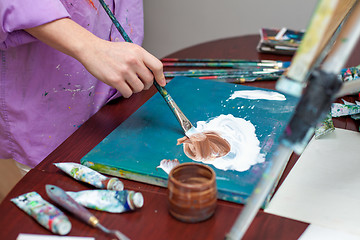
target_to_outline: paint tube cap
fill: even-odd
[[[60,216],[54,218],[53,222],[52,220],[52,224],[51,228],[54,233],[61,235],[65,235],[69,233],[72,227],[71,223],[68,218],[64,215],[60,215]]]
[[[107,185],[107,189],[110,190],[122,191],[124,188],[124,184],[117,178],[111,178],[108,183]]]
[[[133,203],[135,207],[136,208],[140,208],[142,207],[144,203],[144,199],[142,193],[138,192],[135,192],[132,198]]]

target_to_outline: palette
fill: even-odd
[[[205,121],[223,114],[231,114],[236,117],[250,121],[255,127],[255,132],[260,142],[261,153],[265,155],[265,162],[253,165],[249,170],[242,172],[231,170],[220,170],[211,165],[215,172],[219,199],[240,203],[245,203],[262,175],[272,156],[278,144],[278,140],[289,120],[298,101],[296,97],[286,95],[286,101],[237,98],[229,100],[230,96],[236,91],[249,90],[259,90],[259,88],[184,77],[175,77],[166,87],[182,111],[195,126],[197,121]],[[156,94],[150,99],[85,156],[81,159],[81,163],[103,173],[147,183],[166,187],[168,175],[158,167],[162,159],[178,159],[180,163],[194,162],[184,154],[182,146],[177,144],[177,139],[183,137],[183,132],[176,119],[160,95]],[[261,89],[265,91],[272,91],[265,89]]]

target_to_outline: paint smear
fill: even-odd
[[[163,159],[162,161],[161,159],[160,165],[156,167],[163,169],[168,175],[172,169],[176,166],[180,164],[178,160],[178,159],[171,160],[169,159]]]
[[[96,6],[95,6],[93,1],[91,0],[87,0],[90,5],[96,10],[97,10]]]
[[[229,99],[241,98],[250,99],[260,99],[267,100],[284,101],[287,99],[286,98],[283,94],[276,92],[272,91],[256,90],[243,90],[241,91],[236,91],[231,95]]]
[[[182,138],[178,139],[177,145],[183,144],[183,148],[186,155],[193,160],[210,161],[214,160],[216,158],[224,156],[230,151],[230,144],[223,138],[217,133],[213,131],[206,131],[194,134],[189,137],[186,136]]]
[[[230,150],[226,155],[215,158],[210,161],[206,159],[194,159],[195,161],[199,161],[207,164],[211,164],[218,169],[224,170],[247,171],[252,165],[263,162],[265,159],[265,155],[260,153],[260,142],[255,133],[255,127],[251,122],[241,118],[237,118],[230,114],[226,115],[221,115],[207,121],[201,121],[197,122],[196,130],[200,132],[215,132],[219,134],[219,136],[227,141],[230,146]],[[185,152],[185,145],[184,150]]]

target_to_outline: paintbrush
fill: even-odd
[[[255,60],[235,59],[216,59],[206,58],[202,59],[192,58],[164,58],[160,60],[164,63],[165,62],[208,62],[219,63],[223,62],[232,63],[257,63],[270,64],[275,65],[281,67],[288,67],[290,64],[290,62],[286,62],[273,60]]]
[[[231,69],[199,69],[183,71],[168,71],[164,72],[165,77],[170,78],[168,77],[183,76],[197,77],[208,76],[213,76],[234,75],[238,75],[239,77],[247,75],[260,75],[277,74],[280,76],[285,71],[283,70],[267,68],[259,71],[258,69],[249,69],[245,70]]]
[[[101,225],[98,219],[86,209],[69,196],[65,191],[58,187],[53,185],[48,184],[46,187],[46,192],[49,198],[68,211],[75,215],[76,217],[85,222],[93,227],[99,228],[102,232],[116,236],[120,240],[129,240],[129,238],[117,230],[112,230],[108,229]]]
[[[161,61],[166,62],[269,62],[273,63],[277,62],[281,62],[282,61],[272,60],[255,60],[237,59],[229,59],[211,58],[162,58]]]
[[[153,82],[158,91],[161,95],[179,122],[185,133],[185,135],[189,137],[191,135],[197,132],[196,130],[191,123],[182,112],[176,104],[175,102],[165,88],[161,86],[157,83],[155,78]],[[99,0],[100,3],[122,36],[126,42],[132,43],[132,41],[114,15],[106,4],[103,0]]]
[[[265,81],[276,80],[280,77],[279,76],[271,75],[272,76],[267,75],[263,76],[241,76],[233,75],[235,76],[230,75],[228,76],[224,75],[226,76],[208,76],[198,77],[199,79],[208,80],[212,80],[220,82],[237,83],[242,83],[258,81]]]
[[[258,67],[259,69],[264,68],[270,68],[268,67],[276,68],[278,69],[283,68],[283,62],[279,63],[257,62],[163,62],[164,67],[220,67],[237,68],[241,68]]]

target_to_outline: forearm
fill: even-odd
[[[36,27],[30,29],[26,29],[26,31],[41,41],[58,50],[77,59],[94,76],[98,79],[120,91],[124,97],[129,97],[134,93],[150,88],[154,78],[162,87],[166,84],[161,61],[136,44],[123,42],[111,42],[99,38],[67,17],[58,20]]]
[[[96,36],[82,27],[72,20],[68,18],[63,18],[49,23],[25,30],[30,34],[39,40],[52,47],[68,55],[73,57],[78,60],[82,59],[81,58],[81,54],[86,50],[88,44],[93,44],[99,40]]]

